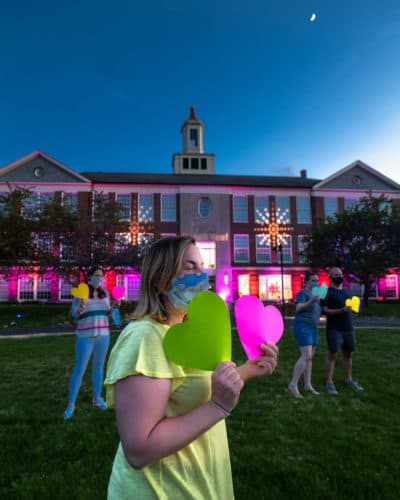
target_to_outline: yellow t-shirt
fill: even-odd
[[[219,422],[187,446],[179,451],[152,463],[140,470],[132,468],[126,460],[120,442],[114,461],[108,489],[108,500],[136,500],[230,500],[234,498],[225,420]],[[162,341],[169,327],[148,318],[141,320],[132,322],[122,331],[110,354],[105,382],[107,389],[107,406],[112,407],[114,403],[114,384],[119,380],[131,375],[140,374],[151,377],[172,379],[172,386],[165,416],[171,417],[183,414],[209,400],[211,393],[211,372],[186,368],[174,364],[166,358],[162,345]]]

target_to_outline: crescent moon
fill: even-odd
[[[310,18],[310,21],[313,22],[314,22],[316,18],[316,14],[314,13],[313,13]]]

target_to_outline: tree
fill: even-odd
[[[29,257],[33,255],[34,251],[34,244],[31,237],[32,227],[31,223],[24,215],[23,211],[24,201],[30,197],[31,193],[29,189],[9,186],[9,193],[2,193],[0,196],[0,272],[7,274],[10,268],[18,267],[21,264],[26,264]]]
[[[313,268],[325,268],[335,265],[341,268],[348,279],[359,282],[364,287],[363,296],[364,305],[368,307],[368,298],[373,283],[386,274],[391,267],[398,265],[398,236],[395,232],[395,226],[398,222],[396,212],[392,211],[388,199],[383,195],[375,197],[370,194],[360,199],[355,206],[331,217],[324,221],[320,220],[316,224],[311,237],[305,240],[305,248],[302,253]]]
[[[119,219],[121,207],[113,198],[98,192],[92,192],[88,207],[82,208],[75,202],[71,194],[59,193],[41,203],[35,197],[36,193],[26,188],[10,188],[10,193],[0,196],[0,270],[8,276],[17,275],[21,270],[42,273],[53,271],[66,278],[72,283],[87,277],[88,270],[93,266],[103,267],[105,271],[116,268],[122,271],[128,267],[138,267],[149,240],[145,239],[139,244],[132,234],[131,222]]]
[[[63,193],[63,203],[58,199],[53,200],[43,207],[43,211],[40,217],[40,225],[37,229],[39,233],[43,234],[51,228],[52,241],[56,244],[51,255],[40,252],[42,266],[51,267],[61,275],[77,279],[86,278],[88,270],[94,266],[99,266],[105,270],[118,269],[122,271],[128,267],[138,267],[146,245],[138,245],[132,237],[130,221],[120,220],[120,212],[122,208],[113,198],[101,193],[93,191],[91,195],[89,206],[85,208],[72,204],[70,195]]]

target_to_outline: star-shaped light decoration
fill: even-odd
[[[275,249],[280,245],[286,245],[289,234],[294,228],[289,225],[289,213],[288,209],[281,210],[280,207],[276,208],[274,201],[271,202],[271,213],[266,208],[261,211],[257,208],[256,212],[259,219],[256,223],[254,230],[257,233],[263,235],[260,244],[267,246],[271,245]]]
[[[135,210],[134,208],[132,215],[132,221],[130,224],[130,231],[132,238],[132,244],[135,245],[141,244],[144,242],[139,240],[139,234],[143,235],[142,237],[147,244],[147,240],[151,237],[150,234],[154,232],[153,213],[152,207],[147,207],[141,206]]]

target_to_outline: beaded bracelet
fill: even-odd
[[[225,416],[226,417],[230,416],[231,413],[224,407],[219,403],[212,399],[210,399],[210,402],[214,404],[214,406],[215,406],[223,412]]]

